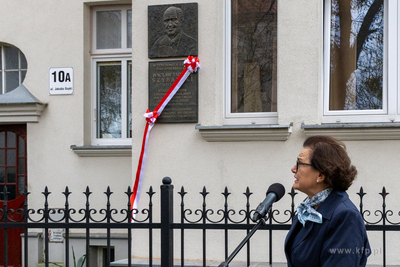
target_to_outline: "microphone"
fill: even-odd
[[[263,202],[258,205],[253,216],[253,222],[255,222],[260,219],[264,217],[271,207],[273,203],[281,199],[285,193],[285,189],[283,185],[279,183],[273,183],[269,188],[266,194],[266,197]]]

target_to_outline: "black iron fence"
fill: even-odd
[[[25,238],[22,247],[23,255],[22,264],[28,267],[29,248],[27,238],[29,229],[44,229],[45,233],[52,228],[65,228],[64,238],[65,246],[65,266],[72,266],[70,262],[70,229],[85,229],[86,257],[86,266],[90,266],[90,254],[91,230],[98,229],[105,229],[107,243],[106,247],[107,253],[106,266],[110,266],[111,260],[111,229],[125,229],[127,233],[127,266],[133,266],[132,259],[132,229],[143,229],[148,231],[148,252],[149,266],[153,266],[153,230],[160,230],[161,236],[161,266],[173,266],[174,256],[180,258],[180,265],[185,267],[185,231],[196,229],[201,231],[202,255],[202,264],[206,267],[207,255],[207,231],[212,229],[224,231],[224,255],[221,255],[221,260],[228,258],[230,251],[234,248],[229,248],[229,230],[241,230],[249,233],[255,224],[251,220],[255,210],[250,208],[250,198],[252,194],[248,187],[244,193],[246,200],[245,209],[235,210],[229,206],[229,198],[231,194],[226,187],[223,193],[224,202],[220,209],[216,210],[210,209],[207,204],[207,197],[209,193],[205,187],[200,193],[202,197],[202,203],[200,207],[194,210],[186,207],[185,198],[187,193],[183,187],[178,193],[180,198],[180,215],[179,222],[175,222],[173,218],[174,200],[174,188],[169,177],[165,177],[161,186],[160,222],[153,222],[153,197],[155,193],[150,186],[148,193],[148,207],[140,211],[132,208],[129,200],[132,193],[130,186],[125,193],[127,197],[127,203],[126,208],[119,210],[112,208],[110,197],[112,193],[109,187],[106,192],[106,207],[98,210],[92,208],[89,199],[92,193],[88,186],[84,193],[86,200],[85,206],[78,210],[70,207],[69,197],[71,193],[67,186],[63,193],[65,200],[65,207],[61,209],[49,208],[48,197],[50,193],[46,187],[43,193],[44,199],[43,208],[35,210],[28,207],[29,193],[25,188],[23,205],[17,209],[9,208],[8,203],[6,186],[0,194],[3,204],[0,208],[0,229],[4,237],[3,242],[3,260],[0,265],[8,266],[10,258],[8,249],[9,245],[8,233],[14,229],[21,229]],[[382,199],[381,209],[372,212],[364,208],[364,198],[366,194],[361,187],[358,193],[360,199],[359,208],[366,224],[367,231],[380,231],[382,235],[382,243],[383,266],[386,266],[386,232],[391,231],[400,231],[400,222],[394,222],[392,218],[394,212],[386,208],[386,198],[388,194],[384,186],[381,193]],[[275,209],[269,212],[265,218],[265,224],[258,229],[269,231],[269,250],[268,257],[265,261],[272,264],[273,258],[273,231],[280,230],[289,230],[295,213],[295,198],[297,194],[292,189],[288,194],[291,198],[291,206],[283,212]],[[44,234],[44,265],[49,267],[49,236]],[[174,254],[174,231],[180,231],[180,255]],[[250,242],[245,245],[247,266],[251,263]],[[135,216],[139,213],[145,218],[139,219]],[[101,215],[100,219],[94,218],[94,214]],[[54,219],[54,214],[59,214],[58,219]],[[370,222],[370,216],[376,219]]]

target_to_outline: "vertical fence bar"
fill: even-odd
[[[65,195],[65,207],[64,214],[65,218],[64,219],[66,224],[68,225],[69,223],[69,205],[68,198],[71,193],[69,191],[68,186],[67,186],[63,194]],[[66,267],[69,267],[69,228],[65,228],[65,261]]]
[[[182,185],[181,190],[179,193],[181,196],[181,226],[182,224],[181,233],[181,267],[184,267],[184,225],[183,227],[184,221],[185,212],[184,205],[184,196],[186,193],[184,190],[183,186]]]
[[[149,189],[149,192],[146,193],[149,195],[149,267],[152,267],[153,265],[153,229],[152,225],[153,223],[153,219],[152,215],[153,211],[152,197],[155,193],[152,188],[152,185]]]
[[[248,186],[246,189],[246,191],[244,194],[246,197],[246,224],[249,225],[250,223],[250,206],[249,199],[252,193],[250,191]],[[250,239],[247,243],[247,266],[250,266],[251,259],[250,250]],[[248,235],[250,231],[248,228],[246,231],[246,235]]]
[[[130,225],[128,224],[134,223],[132,220],[133,216],[132,215],[132,209],[131,205],[130,200],[132,193],[131,188],[129,185],[126,193],[128,197],[127,208],[127,212],[128,234],[128,267],[131,267],[132,263],[132,228],[128,226]]]
[[[272,259],[273,261],[272,256],[272,229],[269,229],[269,265],[272,266]],[[269,225],[272,225],[272,207],[269,212]]]
[[[162,181],[163,185],[161,185],[161,267],[169,267],[173,266],[173,231],[172,227],[173,219],[173,186],[169,177],[165,177]]]
[[[8,246],[7,248],[8,240],[8,230],[7,226],[6,226],[3,231],[4,235],[4,265],[5,267],[8,266]],[[8,219],[7,220],[8,213],[7,209],[8,195],[7,187],[5,186],[4,185],[3,191],[4,203],[3,207],[3,211],[4,223],[8,224],[7,223]]]
[[[49,222],[49,218],[48,199],[48,195],[51,193],[48,191],[48,187],[46,185],[45,190],[43,193],[45,197],[44,211],[45,227],[44,235],[45,241],[45,267],[49,267],[49,239],[48,232],[49,228],[48,227]]]
[[[110,189],[109,185],[107,188],[107,192],[104,193],[107,195],[107,208],[106,212],[107,228],[107,266],[110,266],[111,258],[111,248],[110,250],[111,244],[111,231],[110,226],[111,220],[110,197],[112,193],[110,190]]]
[[[221,194],[223,194],[225,199],[224,208],[224,224],[227,225],[228,223],[228,197],[230,194],[228,191],[227,187],[225,187],[225,191]],[[228,256],[228,245],[229,241],[228,234],[228,229],[226,226],[224,230],[225,240],[225,260]]]
[[[88,226],[86,228],[86,267],[90,267],[90,227]],[[87,186],[86,190],[84,193],[86,197],[86,203],[85,214],[86,224],[89,225],[90,221],[90,208],[89,197],[91,193],[88,186]]]
[[[383,236],[383,267],[386,267],[386,232],[385,228],[386,222],[386,205],[385,200],[386,196],[390,193],[387,193],[385,187],[383,187],[382,191],[383,192],[379,194],[381,194],[383,199],[382,209],[383,228],[382,232]]]
[[[27,267],[28,267],[28,195],[27,188],[25,185],[24,192],[25,199],[24,204],[24,218],[23,223],[25,224],[24,231],[24,266]]]
[[[202,190],[201,194],[203,197],[203,201],[202,218],[203,224],[205,227],[206,223],[207,214],[206,205],[206,197],[208,193],[205,187],[203,187],[203,192]],[[206,228],[204,227],[202,231],[202,235],[203,253],[203,267],[206,267]]]

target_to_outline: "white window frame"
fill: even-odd
[[[127,16],[128,10],[130,10],[133,8],[130,6],[119,6],[111,7],[104,6],[100,7],[93,7],[92,26],[92,54],[108,54],[119,53],[117,54],[124,53],[132,53],[132,48],[127,48],[127,21],[128,17]],[[121,10],[121,48],[115,49],[97,49],[96,36],[97,23],[96,18],[96,12],[103,11],[118,11]]]
[[[128,137],[128,103],[128,78],[128,67],[131,60],[131,56],[121,56],[117,57],[113,56],[96,56],[92,58],[92,114],[91,113],[92,121],[92,145],[132,145],[132,139]],[[121,62],[121,138],[97,138],[97,130],[98,126],[97,121],[97,103],[98,99],[97,84],[97,63],[106,62],[113,62],[116,61]]]
[[[265,112],[243,113],[235,113],[231,112],[231,35],[231,12],[232,8],[231,4],[231,0],[225,0],[224,13],[225,28],[224,31],[225,32],[224,37],[224,103],[223,107],[224,113],[224,125],[237,125],[260,124],[278,124],[278,112]],[[277,105],[277,110],[279,110],[279,105]]]
[[[6,94],[6,73],[10,71],[18,71],[18,84],[20,85],[23,83],[22,74],[23,71],[27,72],[27,68],[22,68],[21,63],[21,53],[23,53],[20,49],[14,46],[3,43],[0,42],[0,50],[1,54],[0,55],[2,62],[2,64],[0,68],[0,72],[2,84],[0,94]],[[4,48],[6,47],[13,47],[18,49],[18,69],[7,69],[6,71],[6,62],[5,57],[6,53]],[[11,91],[15,89],[14,87]]]
[[[129,64],[132,60],[132,48],[127,48],[127,18],[128,10],[132,10],[131,6],[104,6],[100,7],[94,7],[92,10],[92,35],[91,80],[91,145],[118,146],[132,145],[132,138],[128,137],[128,129],[129,125],[128,118],[129,117],[128,110],[129,95],[128,94],[129,90],[128,81],[129,81],[128,72]],[[121,138],[98,138],[97,135],[98,122],[97,113],[97,106],[98,96],[97,92],[98,88],[97,79],[97,63],[102,62],[111,62],[116,61],[121,62]],[[121,10],[121,48],[115,49],[96,49],[96,12],[101,11],[112,11],[114,10]]]
[[[397,51],[400,47],[400,43],[398,39],[400,36],[398,30],[400,29],[398,19],[400,10],[400,6],[397,1],[388,0],[384,0],[384,52],[382,105],[382,109],[376,110],[337,110],[333,111],[329,110],[330,70],[330,40],[331,0],[325,0],[324,29],[324,50],[323,55],[324,63],[323,73],[324,71],[323,88],[323,112],[322,123],[361,123],[384,122],[396,122],[400,121],[400,109],[397,103],[400,103],[399,86],[397,81],[398,65],[400,58]]]

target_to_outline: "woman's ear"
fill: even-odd
[[[322,183],[325,179],[325,175],[324,175],[320,172],[319,172],[317,180],[318,183]]]

